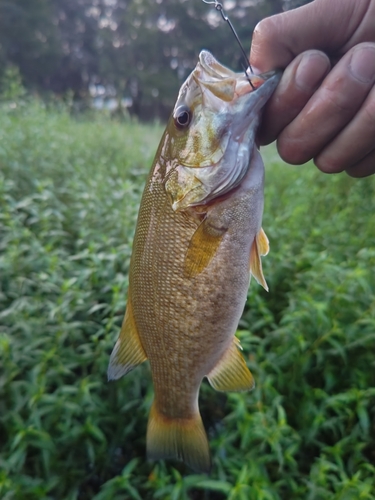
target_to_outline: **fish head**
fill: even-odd
[[[165,181],[165,188],[171,199],[173,211],[185,210],[190,207],[205,204],[238,186],[248,170],[255,141],[255,136],[259,123],[261,110],[275,89],[280,78],[280,73],[276,71],[258,75],[250,75],[251,85],[244,73],[236,73],[219,63],[209,52],[204,50],[200,53],[198,63],[181,88],[171,117],[167,127],[162,153],[167,162]]]

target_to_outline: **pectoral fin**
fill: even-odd
[[[223,237],[227,229],[214,226],[208,219],[204,219],[198,227],[191,240],[186,254],[184,272],[185,276],[191,278],[201,273],[208,265],[216,253]]]
[[[140,340],[133,315],[132,303],[129,297],[125,315],[119,338],[116,343],[111,355],[107,372],[109,380],[117,379],[128,373],[130,371],[135,367],[145,361],[147,357]]]
[[[240,351],[240,342],[235,336],[233,341],[228,349],[215,367],[207,376],[210,383],[213,388],[219,391],[245,391],[252,390],[255,385],[254,379],[246,364],[244,359]]]
[[[266,255],[269,251],[269,244],[268,239],[262,228],[254,239],[251,249],[250,254],[250,272],[261,286],[268,292],[268,286],[264,277],[262,267],[261,256]]]

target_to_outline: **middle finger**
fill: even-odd
[[[355,47],[346,54],[329,73],[320,87],[311,98],[299,115],[283,130],[278,140],[278,149],[281,157],[288,162],[294,164],[300,164],[306,162],[318,154],[340,131],[350,121],[362,104],[370,90],[375,80],[375,45],[370,43],[364,43]]]

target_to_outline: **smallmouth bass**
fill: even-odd
[[[109,380],[117,379],[148,359],[150,363],[155,394],[147,430],[147,453],[149,458],[179,458],[197,471],[208,472],[210,468],[210,455],[208,442],[198,408],[198,395],[203,377],[218,391],[245,391],[254,388],[254,380],[240,352],[240,346],[235,334],[245,303],[251,274],[267,290],[260,258],[269,252],[268,240],[262,229],[264,166],[254,141],[262,108],[276,87],[281,75],[277,71],[251,77],[252,87],[244,74],[236,73],[223,66],[208,51],[201,51],[197,65],[180,89],[176,104],[161,141],[143,193],[134,240],[130,269],[127,307],[119,338],[111,355],[108,371]]]

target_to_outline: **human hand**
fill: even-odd
[[[265,19],[258,24],[254,31],[250,58],[252,65],[263,72],[276,68],[286,68],[280,83],[265,109],[259,137],[261,144],[267,144],[276,139],[280,156],[287,162],[293,164],[302,164],[313,158],[318,168],[327,173],[337,173],[344,170],[353,177],[362,177],[375,173],[375,0],[316,0],[306,6]]]

